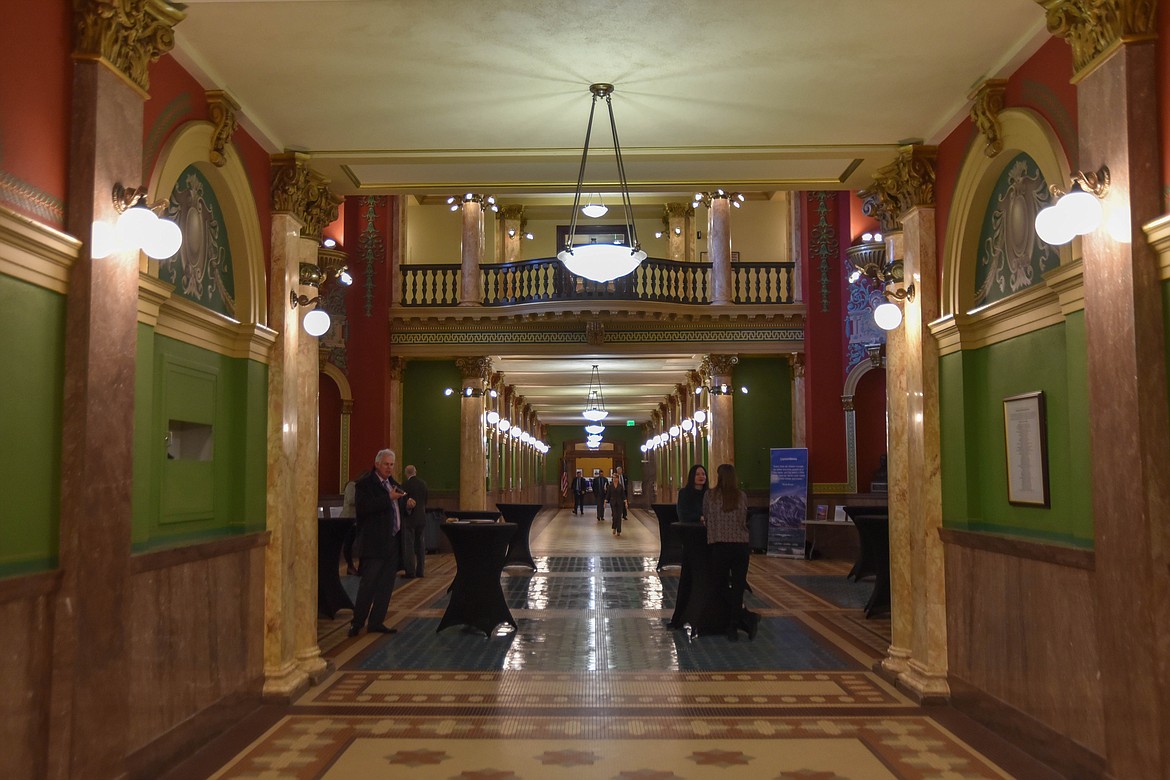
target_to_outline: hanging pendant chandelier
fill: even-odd
[[[597,364],[593,364],[592,369],[590,383],[587,395],[586,406],[582,413],[583,417],[592,422],[598,422],[608,417],[608,412],[605,408],[603,393]]]
[[[589,87],[593,95],[568,234],[565,240],[565,248],[556,256],[572,273],[597,282],[607,282],[631,273],[647,257],[646,252],[640,248],[632,215],[631,201],[612,108],[611,98],[614,88],[612,84],[596,83]],[[618,171],[626,225],[631,246],[608,243],[591,243],[573,247],[579,211],[595,107],[598,99],[604,99],[608,110]]]

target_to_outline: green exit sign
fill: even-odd
[[[626,425],[628,427],[634,427],[635,425],[635,421],[633,420],[627,420]]]

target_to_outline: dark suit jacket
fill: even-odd
[[[397,541],[392,532],[394,513],[394,503],[374,470],[355,481],[355,493],[358,529],[358,540],[356,544],[362,558],[388,558],[396,556]],[[391,476],[390,483],[397,486],[397,482]]]
[[[426,524],[427,484],[416,475],[411,477],[404,483],[403,488],[407,493],[407,497],[402,499],[400,505],[402,512],[403,525],[415,529],[425,528]],[[406,510],[406,501],[411,498],[415,500],[415,506],[413,510]]]
[[[592,486],[595,500],[603,501],[608,494],[608,490],[609,480],[603,476],[599,476],[592,479]]]
[[[586,478],[582,476],[573,478],[573,491],[577,494],[583,494],[587,492],[588,488],[588,482]]]

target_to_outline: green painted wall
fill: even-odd
[[[1083,313],[1073,313],[1063,323],[983,348],[948,355],[940,360],[940,397],[943,505],[943,521],[945,526],[1051,541],[1089,549],[1093,543],[1087,416],[1088,412]],[[1005,397],[1039,390],[1045,392],[1051,508],[1013,506],[1007,502],[1005,442],[1002,401]]]
[[[458,491],[460,474],[460,411],[461,397],[457,394],[462,384],[462,375],[454,361],[436,361],[412,360],[406,363],[403,382],[403,452],[398,454],[397,478],[402,478],[402,469],[408,464],[414,464],[431,491]],[[444,396],[444,388],[454,388],[456,395]]]
[[[0,576],[47,570],[56,567],[59,528],[64,364],[65,296],[6,276],[0,276],[0,327],[7,336],[0,345],[0,364],[10,367],[0,389],[0,493],[4,498],[4,508],[0,515]]]
[[[133,549],[137,551],[264,529],[265,525],[266,460],[267,367],[252,360],[224,356],[156,334],[152,328],[140,325],[138,334],[135,421]],[[167,453],[171,421],[210,426],[213,441],[206,459],[172,457]]]
[[[741,357],[733,372],[734,387],[747,386],[750,392],[746,395],[736,392],[733,403],[736,471],[744,490],[768,490],[770,486],[770,449],[792,446],[792,416],[791,371],[788,359],[777,357]],[[713,473],[719,464],[708,464],[709,470]]]

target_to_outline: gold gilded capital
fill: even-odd
[[[725,377],[730,375],[734,366],[740,361],[737,355],[713,354],[708,356],[703,360],[705,371],[710,377]]]
[[[240,108],[238,103],[226,92],[221,90],[212,90],[205,93],[211,120],[214,126],[209,155],[210,162],[218,167],[222,167],[226,162],[224,152],[238,126],[236,114]]]
[[[149,64],[175,47],[174,26],[185,18],[186,14],[163,0],[73,0],[73,13],[75,32],[74,58],[81,60],[96,60],[105,64],[122,76],[146,97],[149,91]]]
[[[342,197],[335,194],[328,188],[329,180],[322,175],[314,171],[310,171],[304,207],[304,226],[301,236],[319,239],[323,232],[324,228],[337,219],[340,205],[343,201]]]
[[[1157,0],[1035,0],[1045,8],[1047,29],[1054,36],[1066,40],[1072,48],[1077,80],[1089,71],[1101,55],[1126,42],[1156,39],[1156,26]]]
[[[933,207],[935,203],[935,179],[937,155],[937,147],[921,145],[904,146],[895,161],[875,172],[873,185],[858,193],[862,200],[864,213],[877,219],[883,232],[890,232],[899,228],[903,215],[915,207]]]
[[[403,381],[406,362],[404,358],[397,356],[391,356],[389,359],[389,367],[390,379],[393,381]]]
[[[272,179],[271,188],[271,206],[273,211],[290,213],[302,218],[309,182],[310,172],[308,166],[309,155],[298,152],[287,152],[271,156]]]
[[[990,158],[997,156],[1003,149],[1002,130],[999,115],[1004,106],[1004,94],[1008,81],[1000,79],[988,79],[970,96],[973,101],[970,113],[971,119],[987,142],[984,148],[985,155]]]
[[[469,380],[477,380],[485,383],[490,379],[492,371],[491,358],[483,356],[476,357],[461,357],[456,359],[456,365],[460,369],[462,378],[465,383]]]

